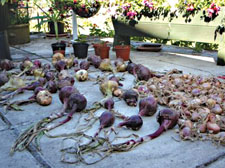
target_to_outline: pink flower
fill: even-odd
[[[194,6],[192,5],[187,5],[189,6],[185,9],[188,11],[193,11],[194,10]]]

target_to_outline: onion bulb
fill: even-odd
[[[50,92],[46,90],[42,90],[41,92],[40,90],[36,97],[37,103],[43,106],[47,106],[47,105],[51,104],[52,100],[52,97]]]
[[[76,79],[79,81],[86,81],[88,78],[88,74],[87,70],[82,69],[78,71],[77,71],[75,75]]]

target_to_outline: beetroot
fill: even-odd
[[[129,107],[130,106],[136,106],[137,105],[138,97],[138,93],[136,91],[132,90],[127,90],[125,93],[124,91],[123,98]]]
[[[142,118],[138,115],[134,115],[130,117],[125,119],[125,121],[124,121],[120,123],[119,123],[118,127],[122,127],[125,126],[130,129],[135,130],[135,131],[140,129],[142,127],[143,123],[143,122]]]
[[[155,114],[157,110],[157,102],[153,96],[151,96],[140,100],[139,105],[139,115],[144,116],[151,116]]]
[[[106,111],[102,113],[99,119],[100,121],[100,125],[99,130],[95,133],[94,137],[98,136],[102,129],[105,128],[112,126],[115,120],[115,119],[114,115],[110,112],[108,111]]]

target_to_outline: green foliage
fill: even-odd
[[[110,27],[108,21],[105,21],[104,23],[105,27],[104,27],[105,29],[104,30],[99,27],[98,25],[90,23],[89,26],[90,26],[89,30],[90,32],[90,36],[105,37],[112,37],[114,36],[114,32]]]

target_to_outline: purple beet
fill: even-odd
[[[90,63],[89,62],[84,60],[85,61],[81,61],[80,64],[80,69],[88,70],[90,66]]]
[[[136,67],[137,69],[137,64],[133,63],[130,59],[127,66],[127,70],[130,74],[134,74]]]
[[[157,102],[153,96],[150,96],[146,98],[140,100],[139,105],[139,115],[144,116],[151,116],[155,114],[157,110]]]
[[[134,75],[136,75],[138,80],[142,80],[147,81],[152,77],[152,74],[148,68],[140,64],[138,64],[136,69],[134,73]]]
[[[67,66],[65,61],[61,60],[60,60],[58,61],[57,61],[55,65],[55,69],[59,72],[67,68],[65,67]]]
[[[53,80],[55,79],[55,75],[54,72],[48,71],[45,73],[45,77],[48,81]]]
[[[46,86],[47,90],[51,93],[56,93],[58,89],[57,87],[57,83],[55,81],[51,80],[47,82]]]
[[[134,115],[130,117],[125,119],[125,121],[124,121],[120,123],[119,123],[118,127],[122,127],[125,126],[130,129],[135,130],[135,131],[140,129],[142,127],[143,123],[143,122],[142,118],[138,115]]]
[[[98,56],[92,55],[94,56],[89,56],[87,60],[89,61],[91,65],[92,65],[96,68],[98,68],[100,65],[101,61],[102,61],[100,57]]]
[[[75,82],[74,78],[72,77],[67,77],[63,79],[57,82],[59,83],[56,85],[58,85],[58,89],[60,89],[66,86],[73,86]]]

